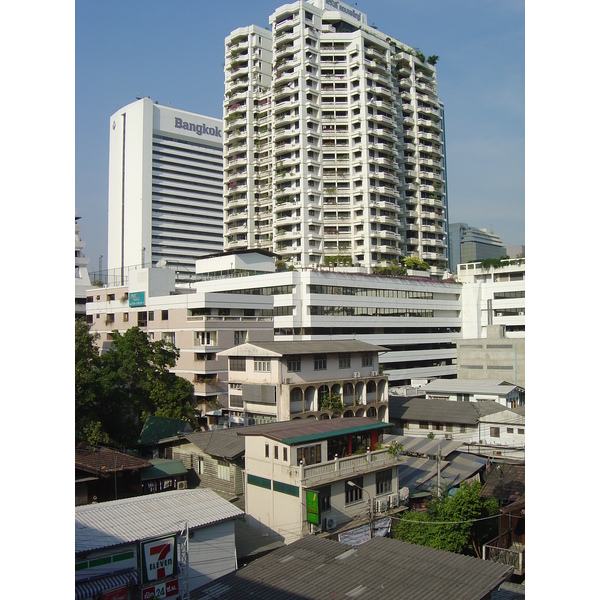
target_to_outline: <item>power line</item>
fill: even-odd
[[[472,519],[461,521],[420,521],[412,520],[407,518],[397,517],[391,516],[390,518],[394,520],[411,523],[418,524],[433,524],[437,525],[456,524],[474,523],[475,522],[498,518],[502,515],[499,513],[496,515],[485,517]]]

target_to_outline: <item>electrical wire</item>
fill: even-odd
[[[459,524],[472,523],[486,520],[491,519],[495,519],[501,516],[500,512],[499,514],[491,516],[460,521],[420,521],[412,520],[407,518],[390,516],[391,519],[393,520],[417,524],[432,524],[436,525]]]

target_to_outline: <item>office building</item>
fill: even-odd
[[[268,249],[292,266],[349,265],[371,268],[415,254],[432,266],[432,274],[443,273],[448,263],[444,107],[437,94],[435,56],[428,59],[418,51],[367,24],[367,15],[348,5],[332,0],[287,3],[269,16],[270,30],[253,25],[234,30],[225,40],[224,157],[224,247],[227,252],[245,248]]]
[[[222,191],[222,120],[158,105],[148,98],[142,98],[117,111],[110,120],[109,197],[108,232],[108,284],[125,285],[129,268],[165,265],[177,272],[177,281],[188,281],[195,272],[195,260],[204,255],[221,251],[223,246],[222,228],[223,214]]]
[[[450,270],[455,274],[459,264],[465,263],[482,261],[486,259],[498,259],[507,255],[507,249],[498,235],[494,234],[491,230],[471,227],[465,223],[454,223],[449,225],[449,244]]]
[[[525,338],[525,259],[503,260],[500,266],[486,266],[481,263],[458,264],[458,280],[462,285],[462,339],[501,337],[512,338]],[[488,335],[489,326],[502,326],[502,331]]]
[[[86,303],[87,289],[91,287],[91,283],[87,267],[89,263],[89,258],[84,257],[83,250],[85,243],[81,239],[79,234],[81,227],[80,223],[78,222],[81,217],[76,214],[75,217],[75,318],[86,318]]]

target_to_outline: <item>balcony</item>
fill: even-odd
[[[323,463],[301,467],[290,467],[295,471],[294,475],[302,481],[303,486],[310,487],[338,479],[345,479],[351,476],[363,474],[376,469],[377,470],[397,465],[397,460],[395,456],[391,456],[386,449],[363,454],[359,454],[330,461]]]
[[[514,569],[513,575],[525,575],[525,548],[524,544],[514,542],[509,548],[504,548],[499,542],[500,538],[498,537],[483,545],[483,559],[513,567]],[[508,536],[504,533],[503,538]]]

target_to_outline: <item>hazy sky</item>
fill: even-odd
[[[186,0],[75,0],[75,204],[81,219],[85,255],[90,258],[89,271],[97,270],[99,255],[104,255],[103,266],[107,265],[108,149],[110,115],[139,96],[148,96],[161,104],[221,119],[224,84],[224,39],[233,29],[253,24],[266,27],[274,10],[285,3],[279,0],[230,0],[226,3]],[[437,54],[438,96],[445,102],[449,207],[449,223],[461,221],[477,227],[491,227],[507,246],[525,244],[525,0],[431,0],[427,2],[400,0],[365,0],[349,3],[367,14],[369,24],[413,47],[420,48],[425,55]]]

